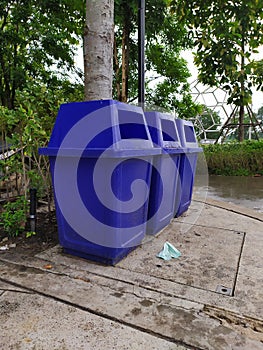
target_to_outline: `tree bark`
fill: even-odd
[[[123,102],[127,102],[128,98],[128,80],[129,60],[129,34],[130,36],[129,29],[129,22],[125,21],[123,29],[122,46],[122,88],[121,101]]]
[[[113,65],[113,53],[114,31],[114,0],[86,0],[86,22],[84,36],[84,64],[85,86],[85,100],[112,99],[112,87]]]
[[[119,78],[120,69],[118,57],[117,44],[115,36],[114,39],[114,63],[115,81],[117,97],[118,100],[121,101],[121,86],[120,82],[118,78]]]
[[[245,79],[244,75],[245,67],[245,44],[244,35],[245,37],[244,31],[241,32],[243,32],[241,52],[241,75],[240,79],[241,79],[240,99],[239,119],[238,137],[238,141],[241,142],[245,141],[244,140],[244,125],[245,109],[244,105],[245,85]]]
[[[238,140],[239,142],[243,142],[244,140],[244,122],[245,110],[244,105],[241,105],[239,111],[239,121],[238,136]]]

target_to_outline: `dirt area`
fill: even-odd
[[[44,212],[37,213],[36,234],[30,237],[26,237],[26,233],[28,232],[28,227],[25,228],[25,231],[20,234],[16,237],[8,237],[1,227],[0,229],[0,255],[6,252],[10,253],[14,250],[21,253],[24,253],[28,256],[32,256],[43,250],[50,248],[58,243],[58,237],[56,220],[55,211],[50,212],[52,213]]]

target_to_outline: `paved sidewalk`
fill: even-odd
[[[167,228],[131,253],[114,267],[101,265],[64,254],[59,246],[47,250],[33,257],[25,256],[10,251],[0,253],[0,315],[1,333],[0,349],[72,350],[85,349],[115,349],[174,350],[197,349],[227,350],[234,349],[255,350],[263,348],[263,215],[256,212],[225,203],[209,200],[205,203],[195,198],[188,212],[184,216],[174,220]],[[155,256],[162,248],[167,240],[183,253],[180,258],[167,261],[160,260]]]

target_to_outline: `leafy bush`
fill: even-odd
[[[224,144],[204,145],[203,147],[208,167],[209,174],[222,175],[234,175],[245,176],[259,174],[263,175],[263,140],[258,141],[252,140],[247,140],[241,143],[237,142],[233,142]]]
[[[14,173],[21,179],[21,183],[17,193],[9,195],[7,197],[24,194],[27,198],[28,189],[31,187],[37,188],[38,197],[45,197],[50,205],[51,199],[51,181],[49,171],[49,163],[47,158],[38,155],[38,148],[47,146],[59,107],[63,103],[71,101],[75,101],[83,98],[81,91],[83,87],[79,85],[75,86],[66,82],[62,82],[61,86],[52,89],[43,84],[29,81],[26,87],[21,91],[17,91],[14,111],[0,105],[0,139],[5,140],[11,145],[12,149],[20,151],[10,158],[1,163],[2,175],[2,179],[8,182]]]
[[[16,236],[18,236],[23,230],[24,232],[27,216],[28,207],[28,203],[23,195],[16,200],[17,201],[12,201],[8,202],[3,206],[3,210],[0,215],[0,226],[2,226],[6,234],[11,237]]]

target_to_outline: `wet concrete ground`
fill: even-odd
[[[263,176],[256,177],[248,176],[209,176],[208,197],[216,199],[225,201],[249,208],[259,212],[263,213]]]
[[[31,257],[8,252],[0,254],[0,312],[1,336],[0,349],[35,349],[39,350],[64,349],[170,349],[178,350],[193,349],[229,350],[234,349],[255,350],[263,348],[263,215],[258,212],[209,199],[204,203],[201,198],[195,197],[189,210],[184,216],[174,220],[165,230],[135,250],[115,266],[105,266],[82,259],[63,254],[62,249],[58,246]],[[156,256],[166,240],[170,242],[183,253],[180,258],[167,261],[160,260]]]

